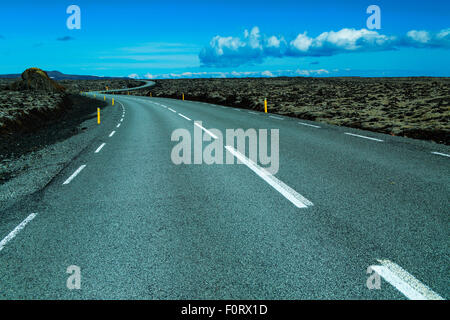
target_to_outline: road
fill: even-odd
[[[257,112],[190,101],[118,95],[106,95],[108,100],[115,98],[111,116],[100,125],[110,127],[108,135],[99,137],[76,158],[44,189],[26,202],[19,205],[0,224],[0,297],[26,299],[438,299],[449,297],[449,225],[450,149],[446,146]],[[172,149],[178,142],[170,140],[172,133],[181,127],[194,134],[194,121],[201,121],[205,137],[213,141],[209,133],[239,128],[279,129],[279,171],[272,175],[256,164],[174,164],[171,160]],[[80,267],[81,289],[69,290],[66,285],[68,277],[67,268],[72,265]],[[375,277],[371,289],[366,284],[370,275]],[[231,152],[223,147],[224,154]]]

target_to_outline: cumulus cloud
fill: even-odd
[[[392,46],[395,41],[395,37],[390,37],[382,35],[375,31],[371,31],[364,29],[358,30],[345,28],[336,32],[333,31],[325,32],[314,38],[309,37],[306,32],[297,36],[297,38],[290,42],[289,54],[296,56],[328,56],[346,52],[373,51],[392,49]]]
[[[134,73],[129,75],[128,74],[128,78],[135,79],[139,79],[140,77],[138,74]]]
[[[434,33],[423,30],[412,30],[408,32],[405,37],[403,37],[401,41],[402,45],[407,46],[419,48],[450,48],[450,28]]]
[[[63,37],[57,38],[57,41],[69,41],[74,40],[76,39],[70,36],[65,36]]]
[[[324,32],[315,37],[310,37],[307,32],[300,33],[288,42],[283,36],[268,36],[261,34],[258,27],[254,27],[250,31],[245,30],[242,37],[223,37],[218,35],[213,38],[208,45],[201,50],[199,57],[203,66],[212,67],[235,67],[245,64],[262,62],[266,57],[301,56],[317,57],[324,56],[330,56],[344,53],[394,50],[400,47],[435,48],[450,48],[450,29],[445,29],[435,33],[412,30],[402,37],[385,35],[373,30],[346,28],[336,31]]]
[[[229,67],[238,66],[250,62],[261,63],[266,56],[283,56],[287,48],[287,43],[283,37],[272,36],[268,37],[261,35],[260,31],[258,27],[253,27],[250,31],[245,30],[242,39],[238,37],[227,37],[215,36],[210,42],[209,46],[202,49],[199,55],[202,64],[212,67]]]

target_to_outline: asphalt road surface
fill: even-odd
[[[445,299],[449,298],[449,222],[450,148],[442,145],[305,121],[281,116],[190,101],[117,95],[106,95],[107,99],[115,98],[111,116],[100,125],[110,127],[109,134],[99,137],[76,158],[45,188],[26,201],[13,207],[0,223],[0,297],[24,299]],[[181,128],[193,134],[198,127],[204,135],[203,148],[212,142],[215,128],[225,135],[225,129],[279,129],[279,171],[273,175],[224,144],[223,153],[242,159],[241,164],[174,164],[171,159],[172,148],[179,142],[171,140],[172,132]],[[69,266],[80,269],[80,289],[68,289],[68,278],[76,275]],[[194,124],[198,120],[205,131]]]

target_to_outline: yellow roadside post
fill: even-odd
[[[104,101],[106,101],[106,96],[104,96]]]
[[[184,101],[185,100],[184,97],[184,92],[182,95],[182,100]]]
[[[152,97],[152,93],[150,91],[150,97]]]
[[[96,94],[94,94],[94,98],[96,98]]]
[[[264,101],[264,110],[266,114],[267,112],[267,98],[265,98]]]
[[[114,98],[112,98],[112,106],[114,106]]]
[[[97,121],[99,125],[101,121],[100,118],[100,108],[97,108]]]

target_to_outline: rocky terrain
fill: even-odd
[[[19,79],[0,79],[0,208],[3,201],[17,195],[22,195],[46,184],[56,172],[82,148],[86,145],[86,141],[92,139],[93,135],[87,133],[97,130],[96,121],[96,112],[98,107],[102,108],[106,106],[105,102],[79,95],[79,91],[104,90],[106,86],[112,89],[117,89],[141,85],[141,81],[118,79],[71,80],[54,81],[42,70],[36,68],[26,69]],[[40,183],[33,184],[25,182],[31,179]],[[103,115],[107,114],[104,109]]]
[[[138,86],[143,82],[134,80],[116,79],[84,80],[64,80],[56,82],[49,78],[47,73],[37,68],[30,68],[23,73],[20,79],[0,79],[0,135],[10,134],[20,132],[31,132],[39,128],[45,127],[48,123],[59,119],[63,113],[70,113],[72,109],[74,96],[79,94],[82,91],[103,90],[107,87],[111,89],[119,89]]]
[[[106,79],[104,80],[62,80],[57,83],[59,83],[67,88],[67,91],[73,93],[78,93],[81,91],[97,91],[109,89],[109,90],[116,89],[122,89],[136,87],[142,85],[143,83],[142,81],[130,79]]]
[[[140,81],[119,79],[87,79],[53,81],[46,72],[36,68],[32,68],[25,71],[19,79],[0,79],[0,213],[18,200],[33,194],[46,186],[57,173],[94,139],[100,134],[106,134],[107,125],[97,126],[96,113],[98,107],[102,108],[102,118],[106,119],[114,115],[113,109],[107,108],[105,102],[79,95],[79,91],[104,90],[106,86],[112,89],[118,89],[140,85]]]
[[[433,141],[440,143],[450,144],[450,78],[308,78],[299,77],[295,78],[259,78],[237,79],[192,79],[156,80],[156,86],[140,93],[147,96],[151,91],[154,97],[180,98],[183,92],[187,100],[195,100],[255,110],[263,111],[264,97],[268,98],[268,112],[274,113],[332,124]]]

